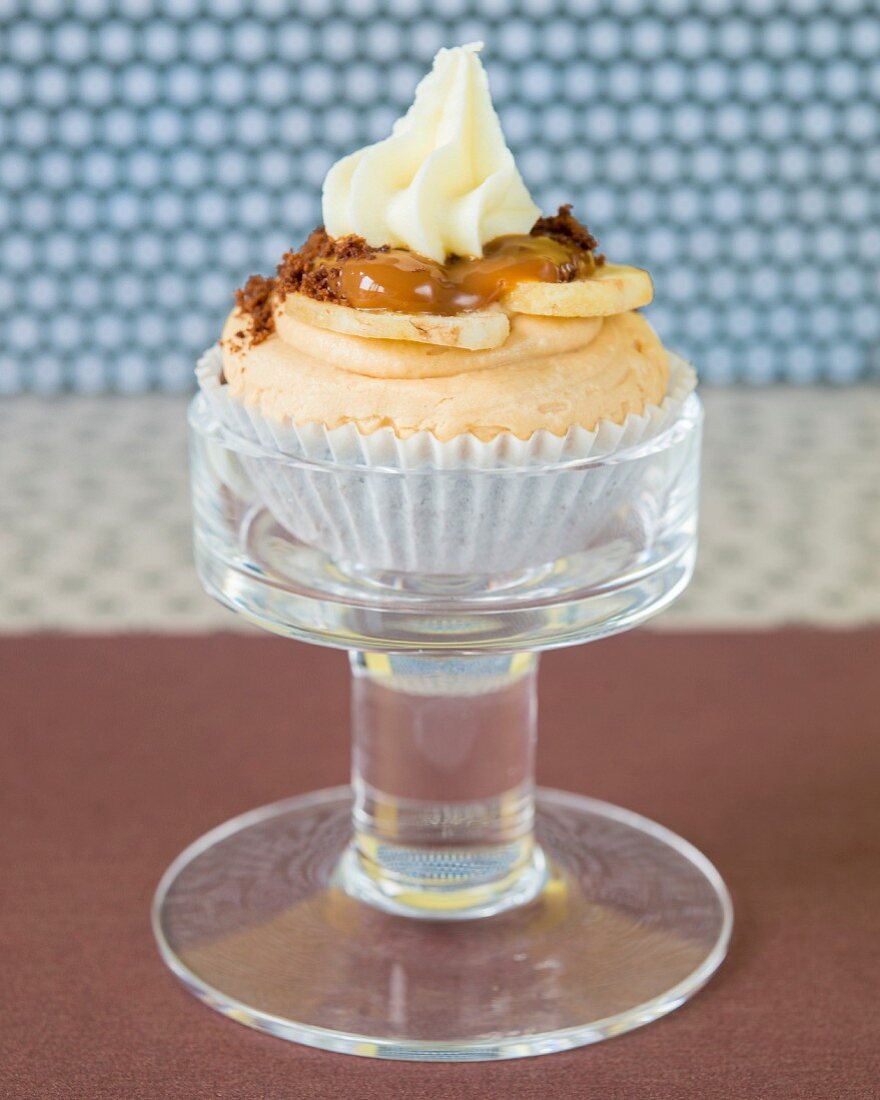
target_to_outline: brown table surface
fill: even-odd
[[[733,892],[737,921],[730,956],[710,986],[682,1009],[641,1031],[574,1052],[506,1063],[449,1065],[373,1061],[310,1050],[247,1030],[212,1013],[184,991],[160,963],[147,919],[151,894],[164,867],[192,838],[234,814],[293,793],[340,783],[347,772],[346,663],[342,655],[271,638],[224,635],[198,637],[8,638],[0,642],[4,758],[0,779],[2,997],[0,1001],[0,1097],[388,1097],[559,1098],[870,1097],[880,1095],[880,632],[786,632],[758,634],[634,634],[543,659],[540,781],[606,798],[656,818],[696,843],[717,863]]]

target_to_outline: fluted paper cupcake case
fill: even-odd
[[[649,542],[663,504],[644,486],[627,484],[634,476],[630,463],[548,471],[547,466],[603,457],[644,442],[670,428],[696,384],[695,371],[680,357],[670,354],[670,377],[667,398],[618,424],[605,419],[591,432],[575,426],[563,437],[539,430],[526,441],[504,432],[488,443],[466,433],[443,443],[427,431],[400,440],[389,427],[364,435],[353,423],[328,430],[323,425],[280,422],[264,415],[258,405],[233,397],[221,382],[222,354],[217,346],[208,350],[196,366],[199,385],[221,426],[268,453],[263,457],[240,455],[252,492],[294,537],[325,552],[332,559],[373,569],[439,575],[504,574],[546,564],[567,555],[623,537]],[[217,471],[239,495],[245,495],[240,475],[228,470],[228,462]],[[285,456],[322,464],[312,468],[284,462]]]

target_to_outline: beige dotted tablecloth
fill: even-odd
[[[186,456],[185,398],[169,396],[50,399],[12,398],[4,402],[0,454],[0,631],[15,632],[55,629],[89,632],[132,630],[189,631],[245,628],[236,617],[201,594],[191,561]],[[708,390],[700,562],[692,586],[677,605],[653,623],[658,629],[750,628],[795,623],[846,627],[880,621],[880,386],[843,389]]]

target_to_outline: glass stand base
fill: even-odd
[[[349,896],[333,883],[334,871],[351,835],[351,794],[347,787],[302,796],[248,813],[214,830],[187,849],[165,873],[153,905],[154,930],[165,962],[193,993],[217,1011],[258,1030],[315,1047],[365,1056],[421,1060],[482,1060],[521,1057],[564,1050],[614,1036],[650,1022],[681,1005],[707,981],[725,956],[732,923],[730,896],[714,867],[689,843],[645,818],[599,801],[551,790],[537,792],[537,835],[550,865],[547,882],[539,896],[527,905],[488,918],[458,922],[415,920],[383,912]]]

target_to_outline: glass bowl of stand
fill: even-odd
[[[168,869],[155,896],[152,921],[162,956],[179,979],[210,1007],[248,1026],[308,1045],[363,1056],[424,1060],[486,1060],[536,1055],[588,1044],[648,1023],[681,1005],[707,981],[725,956],[732,923],[731,899],[714,866],[686,840],[638,814],[580,795],[534,787],[538,662],[542,650],[588,642],[636,626],[667,607],[688,584],[695,560],[702,409],[694,394],[664,433],[607,457],[540,466],[434,469],[306,460],[245,439],[218,422],[201,394],[189,407],[196,563],[205,590],[235,612],[271,632],[348,651],[351,669],[351,784],[294,797],[229,821],[189,846]],[[260,716],[241,735],[258,742]]]

